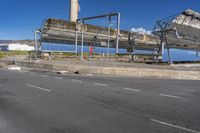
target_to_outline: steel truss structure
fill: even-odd
[[[165,46],[166,46],[168,53],[169,63],[172,63],[173,61],[171,57],[170,50],[170,45],[174,45],[175,44],[184,46],[191,45],[196,45],[196,57],[198,61],[199,52],[200,40],[200,14],[190,9],[187,10],[183,12],[166,18],[161,20],[157,21],[152,33],[160,38],[160,44],[159,53],[164,54],[164,50]]]

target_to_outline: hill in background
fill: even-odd
[[[34,45],[34,41],[32,40],[0,40],[0,44],[21,44]]]

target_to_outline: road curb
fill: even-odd
[[[200,80],[200,71],[188,71],[178,70],[168,69],[144,68],[139,68],[133,67],[135,68],[117,67],[108,67],[90,66],[86,65],[82,64],[83,65],[77,64],[59,64],[53,63],[55,64],[50,63],[46,63],[34,61],[17,61],[16,64],[18,66],[30,68],[41,69],[52,71],[59,71],[64,72],[66,71],[72,73],[77,72],[77,71],[82,74],[93,74],[108,75],[112,76],[131,77],[151,77],[168,79],[172,79],[189,80]],[[2,61],[2,60],[0,61],[6,64],[10,64],[12,62],[7,60]]]

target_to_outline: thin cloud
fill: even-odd
[[[151,35],[152,33],[152,31],[149,31],[142,27],[138,28],[133,28],[132,27],[131,32],[136,32],[142,34],[146,34]]]

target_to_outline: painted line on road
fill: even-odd
[[[182,97],[172,95],[164,94],[160,94],[160,96],[167,97],[171,98],[182,99]]]
[[[129,88],[123,88],[124,90],[128,90],[137,92],[141,92],[141,90]]]
[[[59,80],[63,80],[65,78],[59,77],[54,77]]]
[[[109,85],[100,83],[94,83],[94,85],[98,86],[102,86],[107,87]]]
[[[159,124],[171,127],[183,130],[188,132],[195,133],[200,133],[199,131],[195,131],[195,130],[183,127],[176,125],[165,122],[154,119],[150,119],[151,121]]]
[[[34,85],[28,84],[26,84],[26,86],[37,89],[42,90],[47,92],[51,92],[52,91],[41,87],[39,87]]]
[[[78,83],[82,83],[82,81],[81,80],[77,80],[73,79],[72,81]]]

